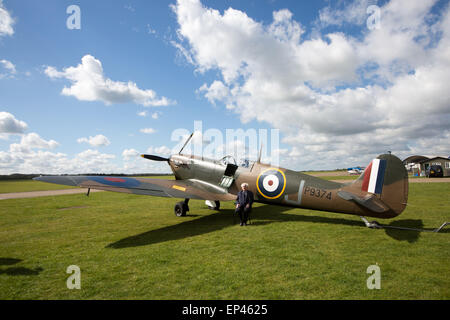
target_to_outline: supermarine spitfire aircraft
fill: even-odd
[[[255,202],[283,206],[293,207],[355,215],[360,216],[368,227],[378,227],[376,222],[369,223],[363,216],[382,218],[394,218],[406,208],[408,195],[408,177],[407,172],[401,160],[390,153],[379,156],[368,165],[358,179],[351,183],[339,183],[325,180],[302,173],[261,163],[261,151],[257,162],[245,161],[243,165],[238,165],[232,156],[227,156],[219,160],[212,160],[198,156],[182,154],[181,152],[192,137],[192,133],[179,153],[166,158],[154,155],[142,155],[143,158],[155,161],[166,161],[175,175],[175,180],[104,176],[40,176],[34,180],[85,188],[154,196],[180,198],[185,200],[175,204],[174,212],[178,216],[185,216],[189,208],[189,199],[204,199],[210,209],[220,210],[220,201],[234,201],[242,183],[246,182],[254,195]]]

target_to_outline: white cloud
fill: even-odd
[[[147,117],[148,115],[148,111],[141,111],[143,112],[138,112],[137,115],[143,117]],[[151,118],[154,119],[158,119],[160,114],[159,112],[155,112],[151,114]]]
[[[4,68],[6,68],[10,73],[15,74],[16,72],[16,71],[15,67],[13,63],[7,60],[3,59],[4,60],[0,60],[0,63],[3,64]]]
[[[148,23],[147,26],[147,30],[148,34],[156,35],[155,34],[157,33],[155,29],[153,29]]]
[[[224,85],[222,81],[215,80],[212,84],[208,87],[206,83],[201,86],[198,91],[200,93],[205,92],[204,96],[207,98],[210,103],[215,104],[217,100],[218,101],[223,101],[227,99],[227,98],[230,94],[229,89],[228,87]]]
[[[348,3],[341,9],[332,8],[330,5],[320,10],[319,13],[320,26],[323,28],[332,25],[336,25],[341,26],[346,23],[360,25],[366,22],[368,16],[367,13],[367,8],[371,5],[376,5],[377,0],[359,0]],[[342,4],[342,2],[337,2],[337,4]]]
[[[23,134],[27,128],[27,124],[23,121],[17,120],[11,113],[5,112],[0,112],[0,134]]]
[[[134,149],[126,149],[122,152],[123,162],[123,172],[140,173],[171,173],[170,167],[169,167],[166,162],[149,161],[149,160],[138,157],[141,153]],[[146,153],[151,154],[156,154],[160,156],[167,156],[171,154],[170,149],[165,146],[157,147],[156,148],[150,147]]]
[[[20,172],[16,169],[19,164],[22,161],[8,152],[0,151],[0,173],[8,174]]]
[[[138,157],[140,154],[137,150],[133,149],[125,149],[122,153],[123,158],[128,160],[129,159]]]
[[[56,146],[53,140],[46,141],[34,133],[20,142],[22,143],[12,143],[8,151],[0,151],[0,174],[24,173],[59,174],[106,173],[106,174],[117,173],[166,173],[170,172],[170,168],[164,163],[149,161],[138,157],[139,152],[134,149],[127,149],[122,152],[122,162],[117,160],[115,154],[110,154],[102,153],[97,150],[88,149],[72,156],[63,153],[47,150]],[[167,152],[166,147],[162,146],[155,149],[160,154],[164,154]]]
[[[156,132],[156,130],[152,128],[142,128],[144,129],[140,129],[140,132],[147,134],[151,134]]]
[[[90,55],[86,55],[82,58],[82,62],[78,66],[65,68],[63,71],[58,71],[56,68],[49,66],[45,69],[45,74],[51,78],[65,78],[71,82],[71,87],[63,87],[62,94],[68,96],[73,96],[82,101],[101,101],[108,105],[115,103],[129,103],[131,102],[145,106],[165,106],[177,103],[165,97],[158,98],[154,91],[150,89],[144,90],[137,87],[136,83],[130,81],[126,82],[114,81],[104,76],[102,64],[99,60]]]
[[[88,149],[72,156],[63,153],[50,151],[59,145],[56,141],[43,139],[36,133],[31,133],[22,136],[20,143],[12,143],[7,151],[0,151],[0,174],[24,173],[59,174],[104,173],[108,174],[115,173],[166,173],[170,172],[169,167],[160,163],[149,161],[145,161],[137,155],[140,153],[134,149],[127,149],[122,152],[122,158],[123,162],[116,161],[116,156],[113,154],[102,153],[97,150]],[[156,149],[160,154],[166,152],[165,147],[161,147]]]
[[[89,149],[77,154],[71,159],[66,157],[62,159],[57,165],[58,166],[53,166],[53,170],[57,170],[58,172],[69,173],[107,173],[120,172],[119,167],[111,161],[115,159],[115,155],[101,153],[97,150]]]
[[[23,173],[60,174],[100,173],[119,173],[126,172],[124,168],[114,163],[115,155],[101,153],[97,150],[93,150],[89,149],[70,157],[66,154],[62,153],[57,153],[37,148],[25,147],[20,144],[11,144],[8,152],[0,151],[0,174]],[[135,173],[140,171],[128,172]]]
[[[35,132],[23,135],[19,144],[15,143],[10,145],[10,151],[28,152],[32,149],[53,149],[60,144],[54,140],[46,140],[42,138]]]
[[[125,5],[124,8],[131,12],[135,12],[135,8],[133,6],[129,5]]]
[[[30,133],[28,134],[22,135],[20,143],[14,143],[10,144],[9,148],[9,152],[10,156],[14,159],[18,157],[21,158],[33,158],[30,156],[36,153],[35,149],[53,149],[60,145],[54,140],[46,140],[42,138],[36,133]]]
[[[3,0],[0,0],[0,37],[6,35],[11,36],[15,33],[14,32],[13,26],[15,22],[11,15],[6,9],[3,4]]]
[[[0,61],[0,79],[9,77],[13,77],[17,72],[16,71],[15,65],[11,62],[7,60],[3,59],[1,60]]]
[[[95,136],[91,136],[88,138],[84,137],[77,139],[77,142],[80,143],[87,143],[94,147],[105,146],[109,145],[110,143],[109,139],[105,136],[101,134]]]
[[[22,137],[21,141],[21,145],[27,146],[31,148],[52,149],[58,146],[60,144],[53,140],[48,140],[48,141],[43,139],[36,133],[30,133],[23,136]]]
[[[173,46],[178,50],[177,52],[177,56],[180,57],[184,57],[189,63],[194,64],[195,64],[191,55],[188,50],[184,48],[181,44],[171,39],[170,44]]]
[[[430,10],[435,4],[437,0],[412,1],[402,0],[391,1],[381,8],[381,14],[380,27],[369,31],[362,42],[358,44],[358,54],[364,62],[370,62],[378,64],[380,67],[379,74],[386,76],[387,72],[389,80],[395,81],[395,77],[398,72],[406,73],[415,69],[415,67],[425,64],[429,64],[433,59],[427,55],[433,50],[428,48],[432,41],[434,32],[431,24],[426,22],[431,15]],[[448,6],[444,12],[448,10]]]
[[[159,117],[159,113],[157,112],[153,112],[155,113],[152,113],[151,117],[154,119],[158,119]]]
[[[304,29],[288,10],[275,11],[270,26],[255,21],[244,12],[230,8],[222,13],[204,6],[198,0],[179,0],[173,8],[179,24],[180,46],[198,72],[217,70],[221,76],[198,89],[212,104],[222,104],[240,115],[242,122],[246,123],[255,120],[268,123],[282,132],[284,142],[291,145],[292,161],[298,160],[295,166],[304,165],[327,168],[354,161],[355,154],[367,161],[375,155],[389,150],[400,155],[410,152],[418,139],[425,138],[429,143],[438,138],[450,151],[450,143],[444,139],[450,128],[450,12],[447,4],[439,16],[429,19],[431,9],[436,2],[431,0],[416,2],[394,0],[381,7],[381,25],[379,29],[368,30],[363,22],[362,37],[358,39],[340,32],[334,32],[303,40]],[[348,7],[352,9],[349,16],[344,19],[342,12],[328,8],[329,22],[337,25],[345,23],[361,24],[364,5],[353,1]]]
[[[91,159],[95,158],[95,161],[110,159],[114,159],[115,157],[114,155],[108,154],[102,154],[97,150],[88,149],[78,154],[77,155],[78,158],[86,160],[87,159]]]
[[[149,154],[155,154],[161,156],[168,156],[172,154],[173,153],[171,149],[166,146],[161,146],[159,147],[149,147],[146,152]]]

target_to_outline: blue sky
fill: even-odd
[[[26,172],[69,173],[94,171],[129,172],[168,171],[163,166],[137,158],[138,153],[160,152],[164,155],[178,143],[171,140],[171,134],[180,127],[192,131],[196,120],[202,120],[204,130],[214,127],[225,134],[226,129],[280,129],[280,141],[278,150],[268,150],[268,157],[276,153],[284,166],[299,170],[340,168],[366,164],[376,155],[390,150],[402,157],[413,153],[449,156],[449,90],[445,72],[450,67],[448,62],[440,53],[448,49],[448,1],[425,1],[421,4],[412,4],[408,1],[220,1],[62,1],[2,0],[0,6],[0,70],[0,155],[2,162],[0,173]],[[68,30],[66,22],[71,15],[65,12],[70,5],[80,6],[82,29]],[[366,8],[374,4],[381,12],[381,28],[371,29],[367,26],[368,15]],[[100,82],[90,80],[101,64]],[[414,121],[409,114],[419,112],[419,121]],[[438,147],[429,147],[432,140],[441,142]],[[423,79],[434,89],[424,90]],[[427,101],[427,112],[422,115],[424,105],[420,101]],[[410,88],[417,95],[413,97],[404,88]],[[151,128],[151,134],[140,131]]]

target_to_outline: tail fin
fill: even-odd
[[[375,195],[380,200],[391,209],[391,216],[397,216],[405,209],[408,197],[408,177],[407,172],[401,160],[395,156],[390,154],[384,154],[379,156],[370,163],[358,179],[352,185],[353,188],[360,188],[360,191],[371,193]]]

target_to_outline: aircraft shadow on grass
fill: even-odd
[[[22,267],[10,267],[5,269],[1,268],[0,269],[0,275],[3,274],[14,276],[27,275],[37,275],[44,270],[40,267],[33,269]],[[0,258],[0,266],[7,265],[13,265],[18,263],[22,261],[21,259],[9,258]]]
[[[392,238],[399,241],[407,241],[412,243],[417,241],[422,231],[416,230],[400,230],[401,228],[420,229],[426,232],[432,232],[436,229],[428,228],[424,228],[423,221],[418,219],[414,220],[415,219],[405,219],[401,220],[392,221],[385,229],[386,234]],[[438,232],[441,233],[449,233],[450,229],[443,229]],[[394,229],[398,227],[400,229]]]
[[[150,231],[124,238],[108,245],[105,247],[117,249],[142,246],[187,238],[216,231],[233,226],[240,221],[232,209],[226,209],[198,219],[192,220]],[[332,224],[366,228],[362,222],[343,218],[332,218],[320,216],[311,216],[288,214],[283,212],[290,208],[269,205],[264,205],[252,209],[251,218],[256,219],[248,227],[268,224],[276,222],[286,222],[291,221]],[[385,229],[387,235],[396,240],[403,241],[414,242],[418,240],[421,232],[390,229]],[[421,220],[398,220],[391,223],[394,226],[404,226],[412,228],[420,228],[424,226]],[[187,215],[192,217],[197,215]]]

